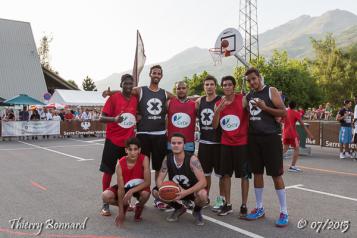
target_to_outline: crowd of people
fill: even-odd
[[[333,114],[333,110],[330,104],[331,103],[326,103],[325,106],[321,104],[319,107],[315,108],[308,108],[306,111],[301,108],[299,108],[299,110],[302,114],[304,119],[309,120],[332,120],[334,119]]]
[[[6,108],[0,112],[0,120],[7,121],[28,121],[45,120],[72,121],[70,120],[89,121],[98,121],[100,116],[100,110],[96,109],[91,109],[87,108],[83,109],[82,108],[68,109],[56,109],[43,107],[29,109],[27,106],[24,106],[22,110],[17,110],[10,108]]]

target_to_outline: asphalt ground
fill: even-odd
[[[357,237],[357,162],[350,159],[340,160],[336,149],[312,147],[312,155],[302,157],[298,163],[304,171],[300,173],[285,172],[284,179],[287,189],[287,199],[290,225],[284,228],[275,228],[274,223],[279,214],[278,200],[270,177],[265,176],[264,204],[266,211],[266,217],[255,222],[237,219],[241,200],[240,191],[240,180],[232,179],[232,201],[234,213],[224,217],[219,217],[208,208],[204,209],[205,226],[199,227],[195,225],[191,214],[184,214],[177,223],[169,223],[164,219],[170,214],[154,208],[152,197],[143,211],[143,220],[140,224],[133,221],[133,213],[129,212],[123,227],[119,229],[114,223],[118,208],[111,206],[112,216],[103,218],[99,213],[101,206],[101,174],[98,170],[105,140],[96,138],[69,138],[32,141],[4,141],[0,143],[0,237],[30,237],[39,232],[38,226],[22,229],[26,223],[44,223],[40,237],[99,238],[127,237],[129,238],[150,237],[154,238],[167,237],[171,238],[182,237],[218,238],[233,237]],[[75,230],[59,229],[45,225],[51,218],[56,224],[77,222],[86,224],[84,228]],[[253,185],[251,180],[250,187],[248,209],[254,208],[255,204]],[[218,193],[218,180],[214,175],[211,193],[211,201]],[[284,162],[286,170],[291,161],[287,158]],[[350,227],[345,233],[340,230],[346,225]],[[113,177],[112,184],[117,180]],[[297,228],[306,225],[304,229]],[[320,227],[320,232],[315,231]]]

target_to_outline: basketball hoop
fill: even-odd
[[[214,63],[214,66],[219,65],[223,64],[222,63],[222,55],[221,48],[210,48],[209,51],[211,55],[212,59]]]

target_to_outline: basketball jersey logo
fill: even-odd
[[[121,127],[126,129],[129,128],[133,127],[136,123],[136,120],[134,115],[130,113],[125,113],[121,114],[121,115],[123,119],[123,121],[117,124]]]
[[[255,104],[254,100],[253,99],[249,101],[249,107],[250,113],[252,116],[256,116],[261,113],[262,110],[258,107]]]
[[[176,113],[172,116],[171,120],[172,124],[176,127],[179,128],[185,128],[189,126],[191,122],[191,119],[189,115],[185,113]]]
[[[210,108],[206,108],[202,110],[200,115],[201,117],[201,123],[206,126],[208,126],[212,125],[214,113]]]
[[[150,98],[152,99],[148,100],[147,105],[147,111],[152,115],[159,115],[161,113],[162,109],[162,103],[160,99],[156,98]]]
[[[184,175],[175,175],[172,180],[173,181],[178,184],[182,186],[188,187],[190,186],[190,182],[188,178]]]
[[[240,120],[238,116],[234,115],[226,115],[220,120],[220,124],[223,130],[228,131],[232,131],[238,129],[238,128],[240,124]]]

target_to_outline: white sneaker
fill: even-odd
[[[345,152],[345,158],[351,158],[351,154],[347,152]]]
[[[301,172],[301,169],[295,166],[290,166],[288,170],[290,172]]]
[[[339,157],[340,159],[344,159],[345,157],[344,153],[342,152],[341,152]]]
[[[353,152],[351,156],[352,159],[356,159],[357,154],[355,153],[357,152]]]

